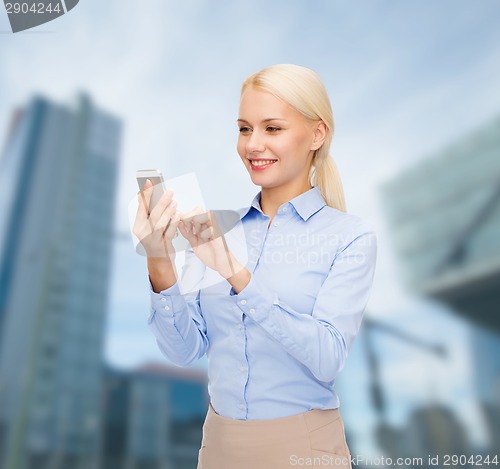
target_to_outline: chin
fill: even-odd
[[[260,180],[257,178],[252,178],[252,182],[256,185],[259,186],[264,189],[268,189],[278,187],[281,185],[278,182],[274,181],[270,181]]]

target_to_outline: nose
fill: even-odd
[[[265,149],[264,135],[263,137],[257,130],[253,130],[248,139],[246,143],[246,149],[248,153],[252,153],[263,152]]]

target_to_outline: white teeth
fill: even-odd
[[[257,166],[261,166],[266,165],[272,163],[273,163],[278,160],[264,160],[256,161],[258,160],[255,160],[251,161],[252,165]]]

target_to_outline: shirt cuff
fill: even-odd
[[[232,288],[230,294],[241,311],[249,317],[258,322],[266,318],[272,306],[278,302],[277,294],[272,291],[264,284],[255,278],[255,275],[251,275],[249,283],[237,295]]]
[[[176,312],[183,310],[185,308],[186,304],[185,300],[181,293],[177,282],[170,287],[158,293],[154,292],[149,275],[148,278],[150,292],[151,304],[149,322],[153,317],[156,312],[162,316],[160,317],[169,318],[174,318]]]

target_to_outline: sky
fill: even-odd
[[[361,5],[337,0],[320,1],[228,2],[151,0],[147,2],[82,0],[75,9],[54,21],[27,32],[11,34],[6,14],[0,14],[0,139],[5,133],[12,108],[26,104],[34,92],[41,93],[58,102],[70,103],[79,91],[88,92],[97,106],[122,119],[124,128],[117,194],[116,232],[128,233],[127,205],[136,192],[135,170],[143,168],[160,168],[169,179],[195,170],[208,208],[236,209],[249,204],[256,192],[236,152],[238,102],[241,83],[249,74],[275,63],[294,63],[312,68],[321,75],[331,99],[335,123],[332,151],[344,184],[348,211],[371,222],[378,233],[377,271],[367,314],[449,348],[450,356],[446,364],[394,340],[382,342],[383,371],[394,406],[390,417],[395,424],[404,422],[409,403],[423,396],[467,407],[479,432],[480,421],[471,399],[470,362],[467,346],[468,330],[464,322],[445,307],[416,297],[399,282],[397,263],[379,199],[379,187],[403,171],[492,120],[500,114],[500,29],[498,25],[500,5],[498,1],[366,0]],[[131,242],[118,237],[114,249],[105,352],[108,361],[120,367],[134,367],[145,361],[163,359],[146,324],[149,308],[145,259],[135,254]],[[366,380],[363,346],[356,343],[338,386],[345,390],[345,412],[356,412],[356,392],[350,392],[354,382]],[[203,359],[196,366],[207,366]]]

